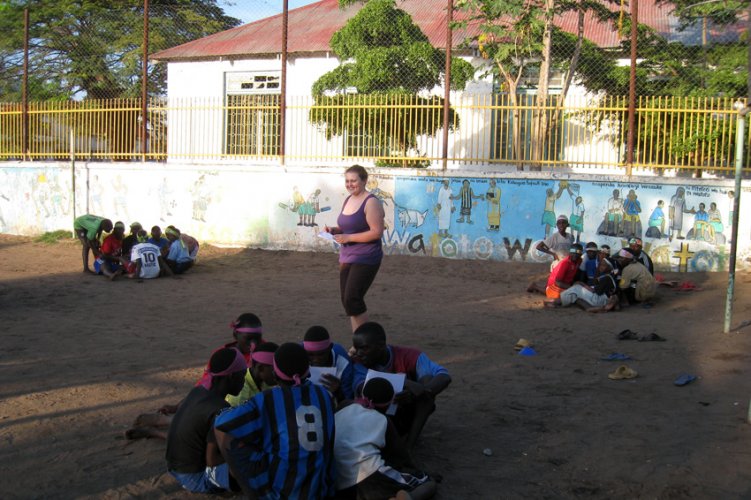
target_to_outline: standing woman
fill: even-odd
[[[346,199],[337,220],[338,227],[325,226],[324,230],[334,236],[335,241],[341,244],[340,255],[340,287],[343,306],[350,319],[353,331],[368,320],[364,298],[378,271],[383,255],[381,241],[384,228],[384,212],[381,202],[365,189],[368,178],[368,172],[361,165],[354,165],[345,171],[345,185],[349,195]]]

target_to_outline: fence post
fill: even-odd
[[[286,85],[287,75],[287,55],[288,21],[288,0],[283,0],[282,31],[281,64],[281,89],[280,102],[279,143],[279,153],[281,165],[285,166],[286,117],[286,105],[287,89]]]
[[[626,175],[631,177],[634,159],[635,125],[636,89],[636,72],[637,50],[638,20],[638,0],[631,0],[631,17],[630,58],[629,98],[628,111],[627,157],[627,166]]]
[[[445,90],[443,108],[443,134],[442,157],[442,169],[445,173],[447,169],[448,145],[449,118],[450,104],[450,89],[451,71],[452,49],[452,29],[451,25],[453,21],[453,0],[448,0],[447,9],[446,47],[446,55],[444,81]]]
[[[28,92],[28,73],[29,51],[29,11],[27,7],[24,10],[24,47],[23,66],[22,89],[22,160],[27,160],[29,153],[29,125]]]
[[[72,125],[69,130],[69,153],[71,165],[72,199],[72,206],[73,222],[76,218],[76,186],[75,163],[75,129]],[[72,231],[72,237],[75,238],[76,236],[75,231]]]
[[[147,132],[148,121],[148,107],[147,103],[148,95],[148,63],[149,41],[149,0],[144,0],[143,41],[142,82],[142,99],[141,108],[142,117],[140,134],[141,136],[141,148],[142,162],[146,162],[148,131]]]
[[[731,246],[729,260],[729,265],[728,288],[726,300],[724,328],[724,333],[729,333],[732,319],[732,304],[734,295],[735,275],[738,232],[739,213],[741,193],[741,181],[745,141],[745,127],[746,115],[751,109],[745,106],[738,110],[736,137],[735,178],[735,194],[733,202],[733,214],[731,232]]]

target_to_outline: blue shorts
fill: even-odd
[[[194,473],[182,473],[173,471],[169,471],[171,475],[177,479],[184,489],[194,493],[219,493],[230,490],[229,471],[229,466],[225,463],[215,467],[206,467],[205,471]]]
[[[105,261],[97,258],[94,263],[94,270],[96,274],[102,274],[102,267],[106,265],[109,271],[113,273],[119,269],[120,269],[120,264],[116,262],[109,261]]]

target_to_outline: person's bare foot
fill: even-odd
[[[560,307],[560,303],[556,300],[544,300],[543,303],[544,306],[549,308],[553,308]]]
[[[168,427],[170,423],[170,417],[160,413],[148,413],[146,414],[141,414],[135,419],[134,423],[134,427]]]
[[[125,439],[130,440],[147,439],[152,437],[152,433],[150,429],[145,427],[134,427],[125,431]]]

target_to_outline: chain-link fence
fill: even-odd
[[[631,71],[631,7],[627,1],[567,2],[508,0],[500,12],[490,0],[456,0],[449,20],[447,0],[290,1],[286,40],[283,36],[282,0],[228,3],[214,0],[122,0],[114,8],[107,2],[0,2],[0,102],[10,103],[1,108],[0,156],[17,159],[39,142],[38,157],[57,157],[70,152],[64,138],[52,141],[66,125],[75,128],[91,157],[128,157],[135,153],[163,160],[173,152],[182,158],[285,156],[284,132],[319,134],[335,145],[322,158],[365,158],[384,165],[424,165],[447,156],[454,161],[560,164],[587,163],[586,143],[599,151],[610,148],[609,163],[622,166],[632,150],[636,165],[730,168],[734,127],[727,120],[735,101],[746,96],[748,75],[747,52],[737,6],[722,1],[726,15],[688,4],[640,0],[635,73]],[[176,120],[196,120],[196,102],[181,107],[191,108],[190,117],[165,103],[148,112],[148,98],[217,100],[210,124],[223,130],[207,151],[195,151],[187,136],[168,131],[196,127]],[[447,45],[451,37],[451,106],[443,107]],[[77,125],[73,117],[58,118],[74,109],[110,113]],[[636,114],[634,139],[629,144],[626,113]],[[312,99],[300,113],[283,107],[296,100]],[[70,101],[55,112],[34,102]],[[288,69],[283,82],[279,58],[286,44]],[[628,110],[630,84],[643,101]],[[649,142],[659,133],[670,135],[670,140]],[[723,150],[719,159],[699,151]],[[149,52],[144,89],[144,48]],[[24,7],[28,12],[28,34],[25,38]],[[657,106],[648,96],[666,97]],[[98,101],[87,106],[75,104],[80,101]],[[586,131],[586,140],[573,137]],[[473,141],[486,146],[468,148]]]

